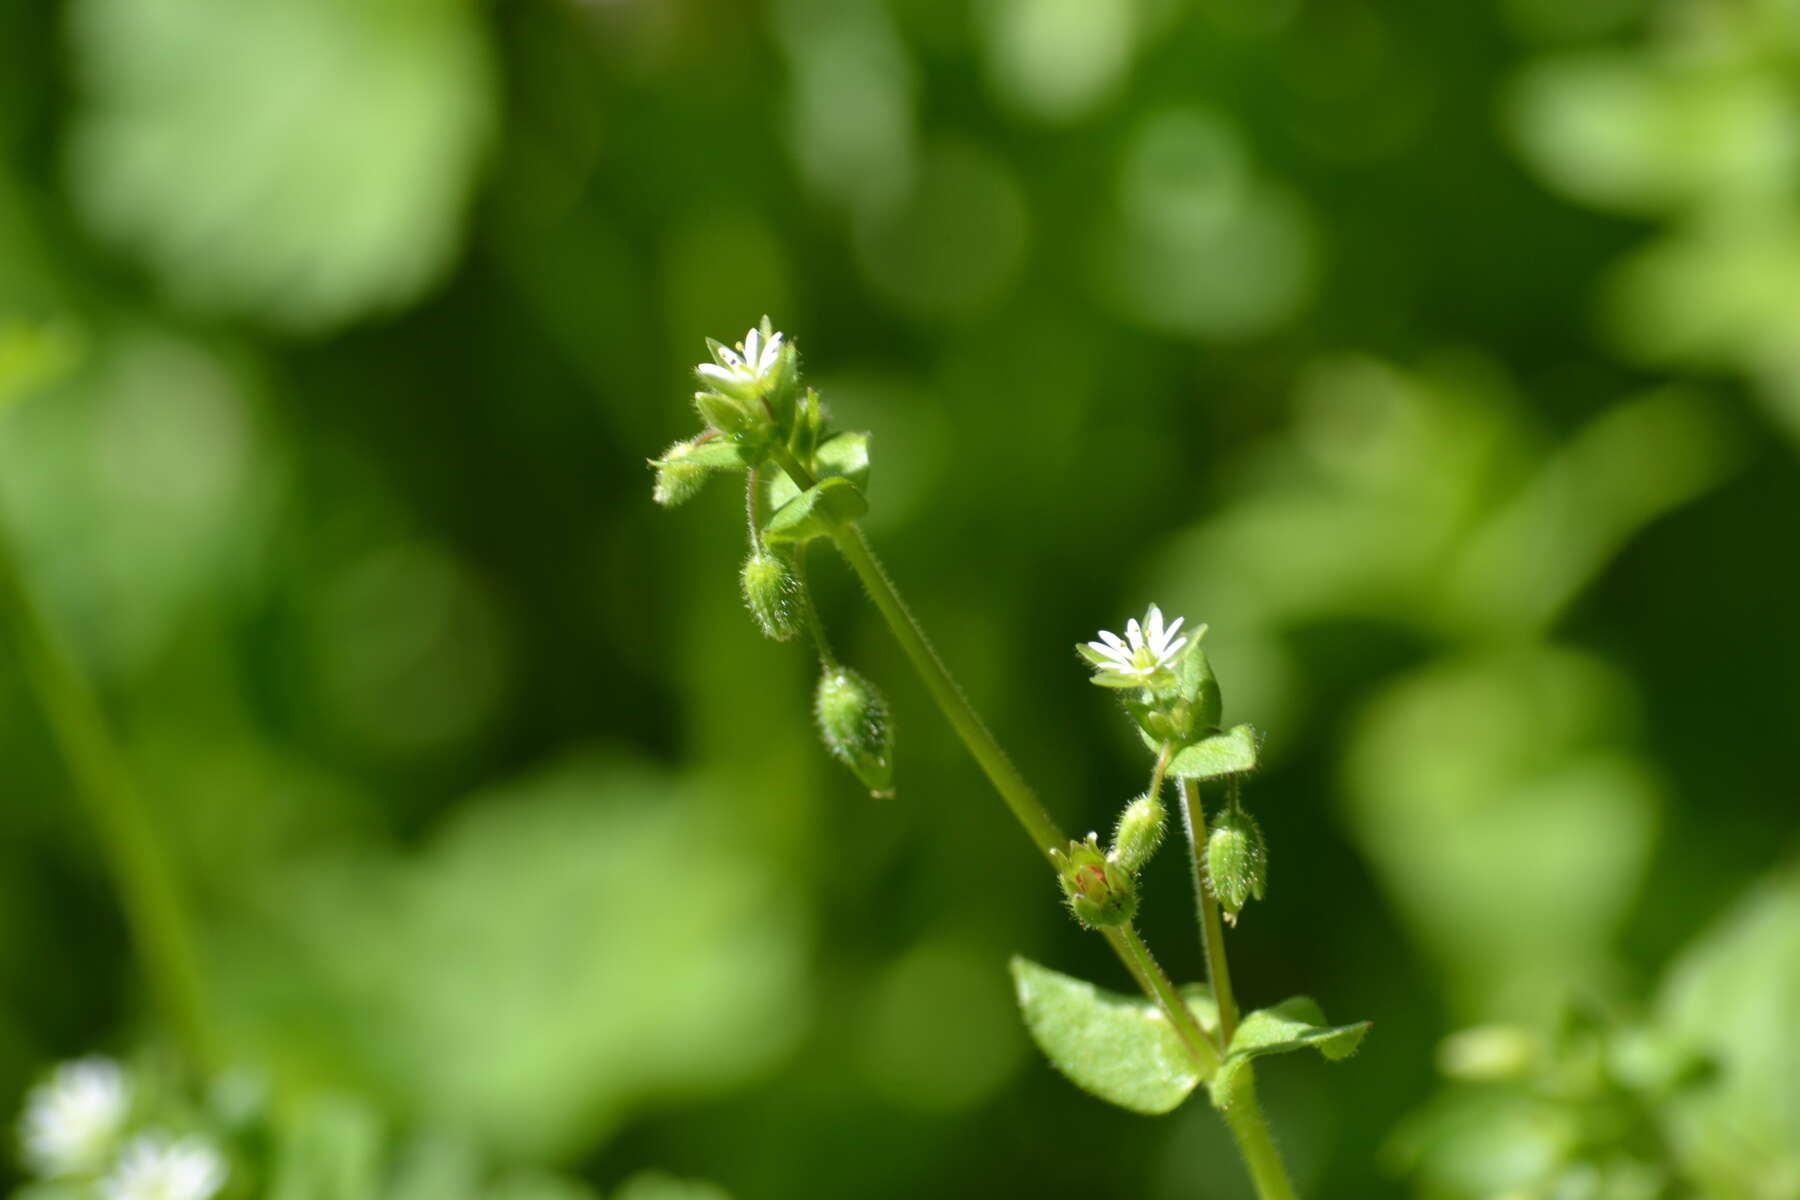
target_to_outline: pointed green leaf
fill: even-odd
[[[830,533],[834,527],[858,519],[867,512],[867,502],[854,484],[843,477],[830,477],[779,506],[762,529],[764,540],[771,543],[801,542]]]
[[[1016,956],[1010,961],[1019,1002],[1032,1037],[1054,1066],[1079,1087],[1100,1098],[1134,1112],[1153,1115],[1168,1112],[1180,1105],[1202,1080],[1183,1044],[1157,1007],[1140,998],[1122,996]],[[1217,1013],[1209,992],[1203,986],[1184,989],[1183,996],[1205,1029],[1216,1027]]]
[[[1239,725],[1226,732],[1205,738],[1182,749],[1171,760],[1168,770],[1170,775],[1182,778],[1202,780],[1247,772],[1254,769],[1258,762],[1258,740],[1255,730],[1250,725]]]
[[[1333,1062],[1353,1055],[1373,1022],[1365,1021],[1331,1028],[1324,1024],[1325,1018],[1317,1003],[1307,996],[1295,996],[1274,1006],[1249,1013],[1241,1021],[1233,1037],[1228,1054],[1209,1085],[1213,1104],[1222,1109],[1230,1107],[1236,1097],[1236,1090],[1247,1073],[1245,1067],[1256,1057],[1313,1048]]]
[[[859,490],[866,488],[869,469],[868,432],[843,432],[826,439],[813,456],[814,470],[819,479],[844,478],[855,484]],[[787,503],[799,494],[799,490],[784,473],[774,473],[769,490],[771,503],[777,507]]]

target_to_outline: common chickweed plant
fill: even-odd
[[[829,541],[856,574],[941,711],[1050,867],[1073,919],[1106,939],[1142,991],[1142,998],[1121,996],[1016,956],[1011,964],[1020,1008],[1034,1040],[1059,1071],[1094,1096],[1135,1112],[1158,1115],[1175,1109],[1202,1085],[1228,1126],[1260,1198],[1275,1200],[1296,1195],[1255,1092],[1253,1062],[1259,1057],[1311,1047],[1334,1061],[1355,1052],[1370,1023],[1329,1026],[1315,1001],[1302,995],[1247,1013],[1237,1003],[1227,960],[1225,926],[1265,891],[1269,856],[1263,833],[1243,802],[1241,784],[1257,765],[1260,737],[1249,725],[1223,727],[1221,692],[1202,645],[1205,625],[1187,629],[1151,604],[1143,617],[1076,647],[1098,686],[1114,690],[1147,749],[1148,784],[1122,807],[1110,840],[1068,839],[964,697],[878,561],[857,522],[868,512],[869,434],[833,431],[818,393],[803,385],[797,347],[766,318],[732,347],[708,339],[712,360],[698,365],[694,405],[705,428],[653,460],[655,501],[670,508],[690,498],[714,473],[744,472],[748,551],[739,577],[746,606],[761,632],[781,642],[805,636],[821,662],[813,709],[825,748],[877,796],[892,793],[895,766],[892,720],[878,688],[836,657],[807,588],[808,548]],[[1182,827],[1209,981],[1178,987],[1158,964],[1136,926],[1141,871],[1163,842],[1172,803]]]

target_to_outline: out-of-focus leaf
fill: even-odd
[[[1628,683],[1603,663],[1569,650],[1521,647],[1494,650],[1434,665],[1394,681],[1371,699],[1354,731],[1346,764],[1346,801],[1351,827],[1405,920],[1448,970],[1459,1019],[1549,1019],[1580,979],[1601,983],[1609,946],[1633,899],[1649,857],[1661,791],[1647,764],[1625,749],[1634,709]]]
[[[558,1176],[542,1172],[517,1172],[504,1175],[489,1187],[486,1200],[600,1200],[596,1192],[583,1184]]]
[[[1252,771],[1258,763],[1258,740],[1255,730],[1250,725],[1238,725],[1227,732],[1209,737],[1185,747],[1170,759],[1167,773],[1179,778],[1204,780]]]
[[[1353,1056],[1373,1022],[1366,1021],[1340,1026],[1326,1026],[1323,1012],[1312,998],[1298,995],[1269,1008],[1254,1011],[1244,1016],[1235,1032],[1228,1053],[1208,1085],[1214,1105],[1222,1109],[1232,1106],[1252,1060],[1258,1057],[1312,1048],[1332,1062]]]
[[[399,1153],[392,1179],[381,1200],[480,1200],[484,1190],[480,1187],[481,1165],[474,1148],[464,1141],[440,1134],[427,1134],[416,1139]]]
[[[799,988],[806,934],[793,882],[753,851],[722,801],[694,785],[608,760],[582,756],[481,796],[413,858],[384,855],[318,859],[268,880],[267,915],[279,937],[258,925],[228,941],[220,988],[228,1010],[257,1034],[257,1053],[292,1076],[331,1067],[396,1100],[403,1115],[468,1134],[503,1159],[547,1160],[591,1146],[645,1099],[714,1093],[765,1067],[788,1048],[807,1018]]]
[[[1104,1100],[1136,1113],[1165,1114],[1180,1105],[1203,1079],[1181,1041],[1157,1007],[1144,1000],[1122,996],[1015,956],[1010,963],[1021,1008],[1031,1035],[1054,1066],[1078,1086]],[[1217,1012],[1206,990],[1195,987],[1183,993],[1204,1028],[1216,1026]]]
[[[53,382],[68,372],[81,355],[81,337],[72,325],[61,322],[40,323],[0,319],[0,409]]]
[[[267,1200],[376,1200],[380,1196],[384,1134],[380,1117],[363,1102],[344,1095],[317,1095],[304,1103],[276,1133]]]
[[[1662,1029],[1715,1060],[1717,1071],[1704,1085],[1683,1091],[1669,1103],[1677,1145],[1688,1170],[1710,1195],[1748,1200],[1800,1195],[1800,1013],[1800,867],[1790,866],[1754,888],[1679,957],[1664,980],[1657,1008]]]
[[[140,255],[173,293],[210,310],[257,317],[290,329],[319,329],[406,303],[443,274],[459,244],[470,188],[494,121],[495,78],[480,17],[468,0],[269,0],[245,6],[228,0],[172,0],[147,6],[125,0],[80,0],[69,12],[80,104],[71,127],[69,174],[83,213],[104,237]]]
[[[730,1200],[730,1194],[718,1185],[703,1181],[682,1179],[661,1171],[644,1171],[626,1180],[613,1194],[612,1200]]]

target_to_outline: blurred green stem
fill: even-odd
[[[30,594],[12,546],[0,528],[0,610],[13,630],[23,667],[99,839],[104,859],[113,879],[140,962],[154,996],[195,1067],[204,1071],[215,1062],[195,941],[173,869],[148,807],[135,786],[97,700]]]

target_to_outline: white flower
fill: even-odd
[[[25,1162],[40,1176],[51,1178],[97,1170],[112,1154],[127,1117],[130,1098],[128,1080],[118,1063],[106,1057],[93,1056],[60,1064],[49,1080],[30,1091],[20,1128]]]
[[[1148,610],[1143,625],[1135,617],[1127,622],[1125,639],[1109,631],[1099,631],[1098,640],[1087,643],[1083,650],[1084,656],[1102,672],[1102,683],[1109,677],[1119,677],[1116,682],[1147,685],[1154,676],[1172,667],[1177,655],[1190,639],[1176,636],[1185,618],[1179,617],[1165,627],[1160,608],[1153,603]]]
[[[229,1169],[218,1151],[205,1139],[192,1136],[173,1141],[163,1134],[141,1135],[126,1147],[116,1167],[102,1184],[101,1192],[105,1200],[209,1200],[224,1184]]]
[[[716,362],[700,364],[696,369],[702,379],[729,395],[739,395],[757,390],[777,369],[785,336],[777,330],[765,337],[761,328],[751,328],[736,348],[711,343]]]

